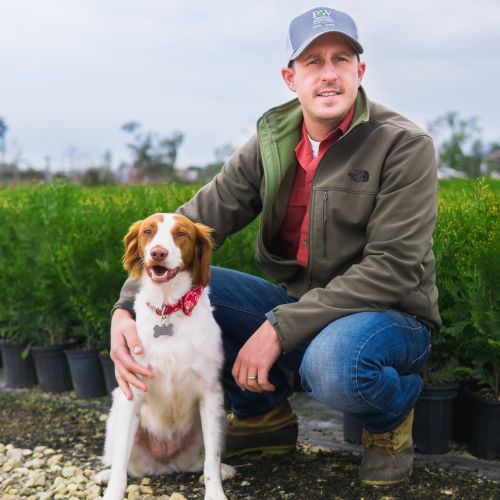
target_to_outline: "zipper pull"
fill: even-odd
[[[327,207],[328,197],[328,193],[326,190],[323,195],[323,224],[326,224],[328,220],[327,215]]]

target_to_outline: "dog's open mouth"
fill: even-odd
[[[148,276],[155,282],[164,282],[168,281],[172,279],[177,275],[180,270],[179,267],[172,269],[168,269],[167,267],[160,265],[155,265],[147,268]]]

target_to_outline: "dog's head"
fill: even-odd
[[[137,278],[144,270],[154,283],[164,283],[175,277],[179,271],[190,271],[193,283],[202,286],[207,286],[210,275],[210,263],[213,244],[211,237],[212,229],[204,225],[192,222],[185,216],[174,214],[157,213],[134,223],[130,228],[124,239],[125,247],[125,254],[123,259],[124,267],[131,277]]]

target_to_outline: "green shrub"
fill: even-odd
[[[500,259],[498,253],[500,246],[500,201],[497,188],[499,183],[492,183],[481,179],[476,181],[461,182],[444,194],[440,202],[434,249],[436,254],[440,311],[443,319],[443,328],[435,337],[432,355],[434,359],[447,359],[462,369],[466,367],[473,368],[481,380],[489,385],[499,398],[500,352]]]
[[[127,275],[122,267],[123,238],[132,223],[155,212],[171,212],[194,195],[197,187],[180,185],[82,188],[62,183],[49,185],[41,184],[26,188],[0,190],[0,288],[2,295],[0,302],[0,335],[13,340],[37,344],[60,342],[77,334],[84,336],[87,344],[107,344],[110,321],[110,310]],[[434,336],[428,373],[433,381],[443,381],[473,368],[498,393],[500,357],[499,300],[499,205],[500,181],[440,181],[439,217],[434,235],[440,308],[444,323],[443,329]],[[241,232],[229,238],[223,246],[214,253],[212,264],[232,268],[253,274],[263,275],[254,262],[255,241],[258,225],[257,219]]]

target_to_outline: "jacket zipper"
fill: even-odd
[[[323,257],[326,258],[327,256],[327,224],[328,220],[327,211],[328,197],[328,193],[326,190],[323,195]]]
[[[308,236],[308,259],[306,271],[306,275],[309,291],[312,287],[311,264],[312,247],[313,247],[311,235],[311,222],[314,211],[314,198],[312,195],[310,203],[309,223]],[[323,256],[326,257],[326,215],[325,211],[328,198],[328,194],[326,191],[323,196],[323,222],[324,230],[323,241],[324,247],[323,252]],[[364,123],[364,120],[363,120],[350,129],[338,139],[335,143],[331,145],[329,149],[333,148],[338,142],[345,138],[345,136],[358,126]],[[313,176],[311,190],[311,195],[314,191],[314,186],[317,175],[324,158],[323,157],[317,166]]]

